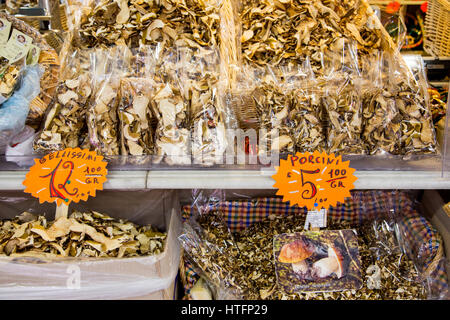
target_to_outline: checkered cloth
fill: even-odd
[[[428,281],[432,298],[443,292],[447,292],[448,288],[444,259],[436,263],[435,258],[442,243],[437,232],[426,219],[421,216],[414,208],[414,202],[410,197],[407,192],[376,190],[372,191],[352,191],[352,198],[347,199],[345,203],[329,209],[327,214],[333,222],[347,221],[352,224],[361,224],[368,221],[372,221],[376,218],[395,217],[398,222],[399,227],[405,241],[406,246],[409,250],[408,255],[419,268],[422,273],[429,273]],[[240,231],[272,214],[284,215],[307,214],[307,209],[296,206],[292,207],[287,203],[283,203],[281,198],[274,197],[272,198],[257,198],[250,200],[224,201],[215,206],[222,212],[229,227],[232,232]],[[189,262],[184,259],[185,292],[188,293],[198,277]],[[191,214],[191,207],[186,205],[183,209],[183,218],[188,219]],[[432,270],[428,270],[431,265]]]

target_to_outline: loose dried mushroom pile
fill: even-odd
[[[301,215],[284,216],[280,215],[272,215],[260,222],[254,224],[241,232],[233,234],[228,232],[223,220],[218,217],[219,213],[202,217],[198,222],[202,229],[203,239],[197,239],[196,245],[185,245],[189,242],[182,241],[186,253],[185,257],[196,267],[200,269],[202,275],[215,284],[233,290],[237,296],[246,299],[401,299],[422,299],[427,298],[425,288],[419,280],[419,275],[414,266],[413,262],[402,253],[393,231],[385,226],[386,222],[378,223],[367,223],[363,225],[353,226],[346,222],[334,222],[329,219],[327,229],[332,230],[355,228],[358,233],[358,243],[362,264],[361,268],[364,281],[363,287],[359,290],[350,290],[331,292],[303,293],[288,294],[277,287],[273,253],[273,236],[282,233],[302,232],[305,221],[305,216]],[[375,288],[368,279],[378,270],[381,281],[379,289]],[[195,238],[189,236],[191,243]]]
[[[300,64],[310,57],[313,71],[317,74],[322,74],[328,70],[323,70],[322,54],[329,49],[335,52],[342,50],[346,39],[353,39],[357,42],[359,51],[364,52],[381,48],[381,31],[373,21],[373,16],[369,16],[365,6],[356,0],[337,1],[331,0],[315,0],[311,1],[291,0],[272,1],[268,0],[244,0],[240,16],[242,23],[242,53],[245,60],[258,66]]]
[[[117,258],[159,254],[163,252],[166,234],[159,232],[152,226],[138,226],[128,221],[112,218],[106,215],[94,211],[85,213],[74,211],[69,218],[61,217],[54,221],[49,221],[43,216],[38,216],[25,212],[11,220],[0,220],[0,256],[49,258],[56,257],[113,257]]]
[[[164,50],[172,50],[174,46],[203,47],[214,47],[219,43],[218,34],[219,22],[218,7],[216,1],[205,0],[171,0],[151,1],[101,0],[83,16],[79,29],[80,39],[76,39],[76,45],[83,48],[88,47],[94,47],[99,45],[108,46],[124,44],[131,48],[138,47],[142,45],[154,45],[160,42]]]

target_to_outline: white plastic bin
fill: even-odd
[[[86,203],[70,204],[69,213],[74,209],[85,210],[93,210],[104,213],[116,218],[124,218],[141,225],[151,224],[161,230],[168,232],[164,253],[152,256],[123,258],[62,258],[50,260],[31,258],[0,257],[0,299],[166,299],[173,299],[180,256],[180,247],[177,239],[181,229],[179,201],[175,192],[162,190],[124,191],[99,191],[96,198],[89,199]],[[0,193],[0,219],[11,218],[25,211],[42,214],[46,213],[48,219],[53,221],[55,206],[50,204],[39,205],[38,200],[18,191]]]

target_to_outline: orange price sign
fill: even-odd
[[[356,170],[349,167],[350,161],[342,161],[341,155],[337,157],[333,154],[315,152],[298,153],[288,156],[287,160],[280,160],[280,165],[277,169],[277,173],[271,177],[277,182],[272,186],[278,188],[277,195],[283,196],[283,202],[289,201],[291,205],[305,206],[310,210],[319,210],[322,208],[328,209],[329,206],[334,206],[339,202],[344,202],[345,198],[350,197],[350,190],[354,188],[353,184],[357,179],[353,174]]]
[[[71,201],[78,202],[81,200],[86,201],[89,196],[96,196],[96,190],[103,190],[103,184],[107,179],[107,162],[103,161],[103,157],[96,154],[96,152],[77,148],[67,148],[61,151],[51,153],[46,155],[40,159],[35,159],[35,163],[29,170],[23,183],[26,187],[24,191],[39,199],[40,203],[47,202],[52,203],[56,201],[57,205],[65,204],[69,205]]]

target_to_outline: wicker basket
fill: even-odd
[[[30,109],[26,123],[35,128],[39,126],[43,116],[44,115],[48,105],[54,96],[59,76],[60,65],[58,55],[54,49],[50,47],[40,33],[25,22],[3,12],[0,12],[0,18],[6,19],[12,22],[12,27],[28,35],[33,39],[33,43],[38,46],[41,50],[39,61],[39,63],[44,69],[44,73],[41,78],[41,92],[30,104]]]
[[[436,56],[450,56],[450,0],[430,0],[428,2],[428,6],[425,23],[424,50],[431,55]]]

